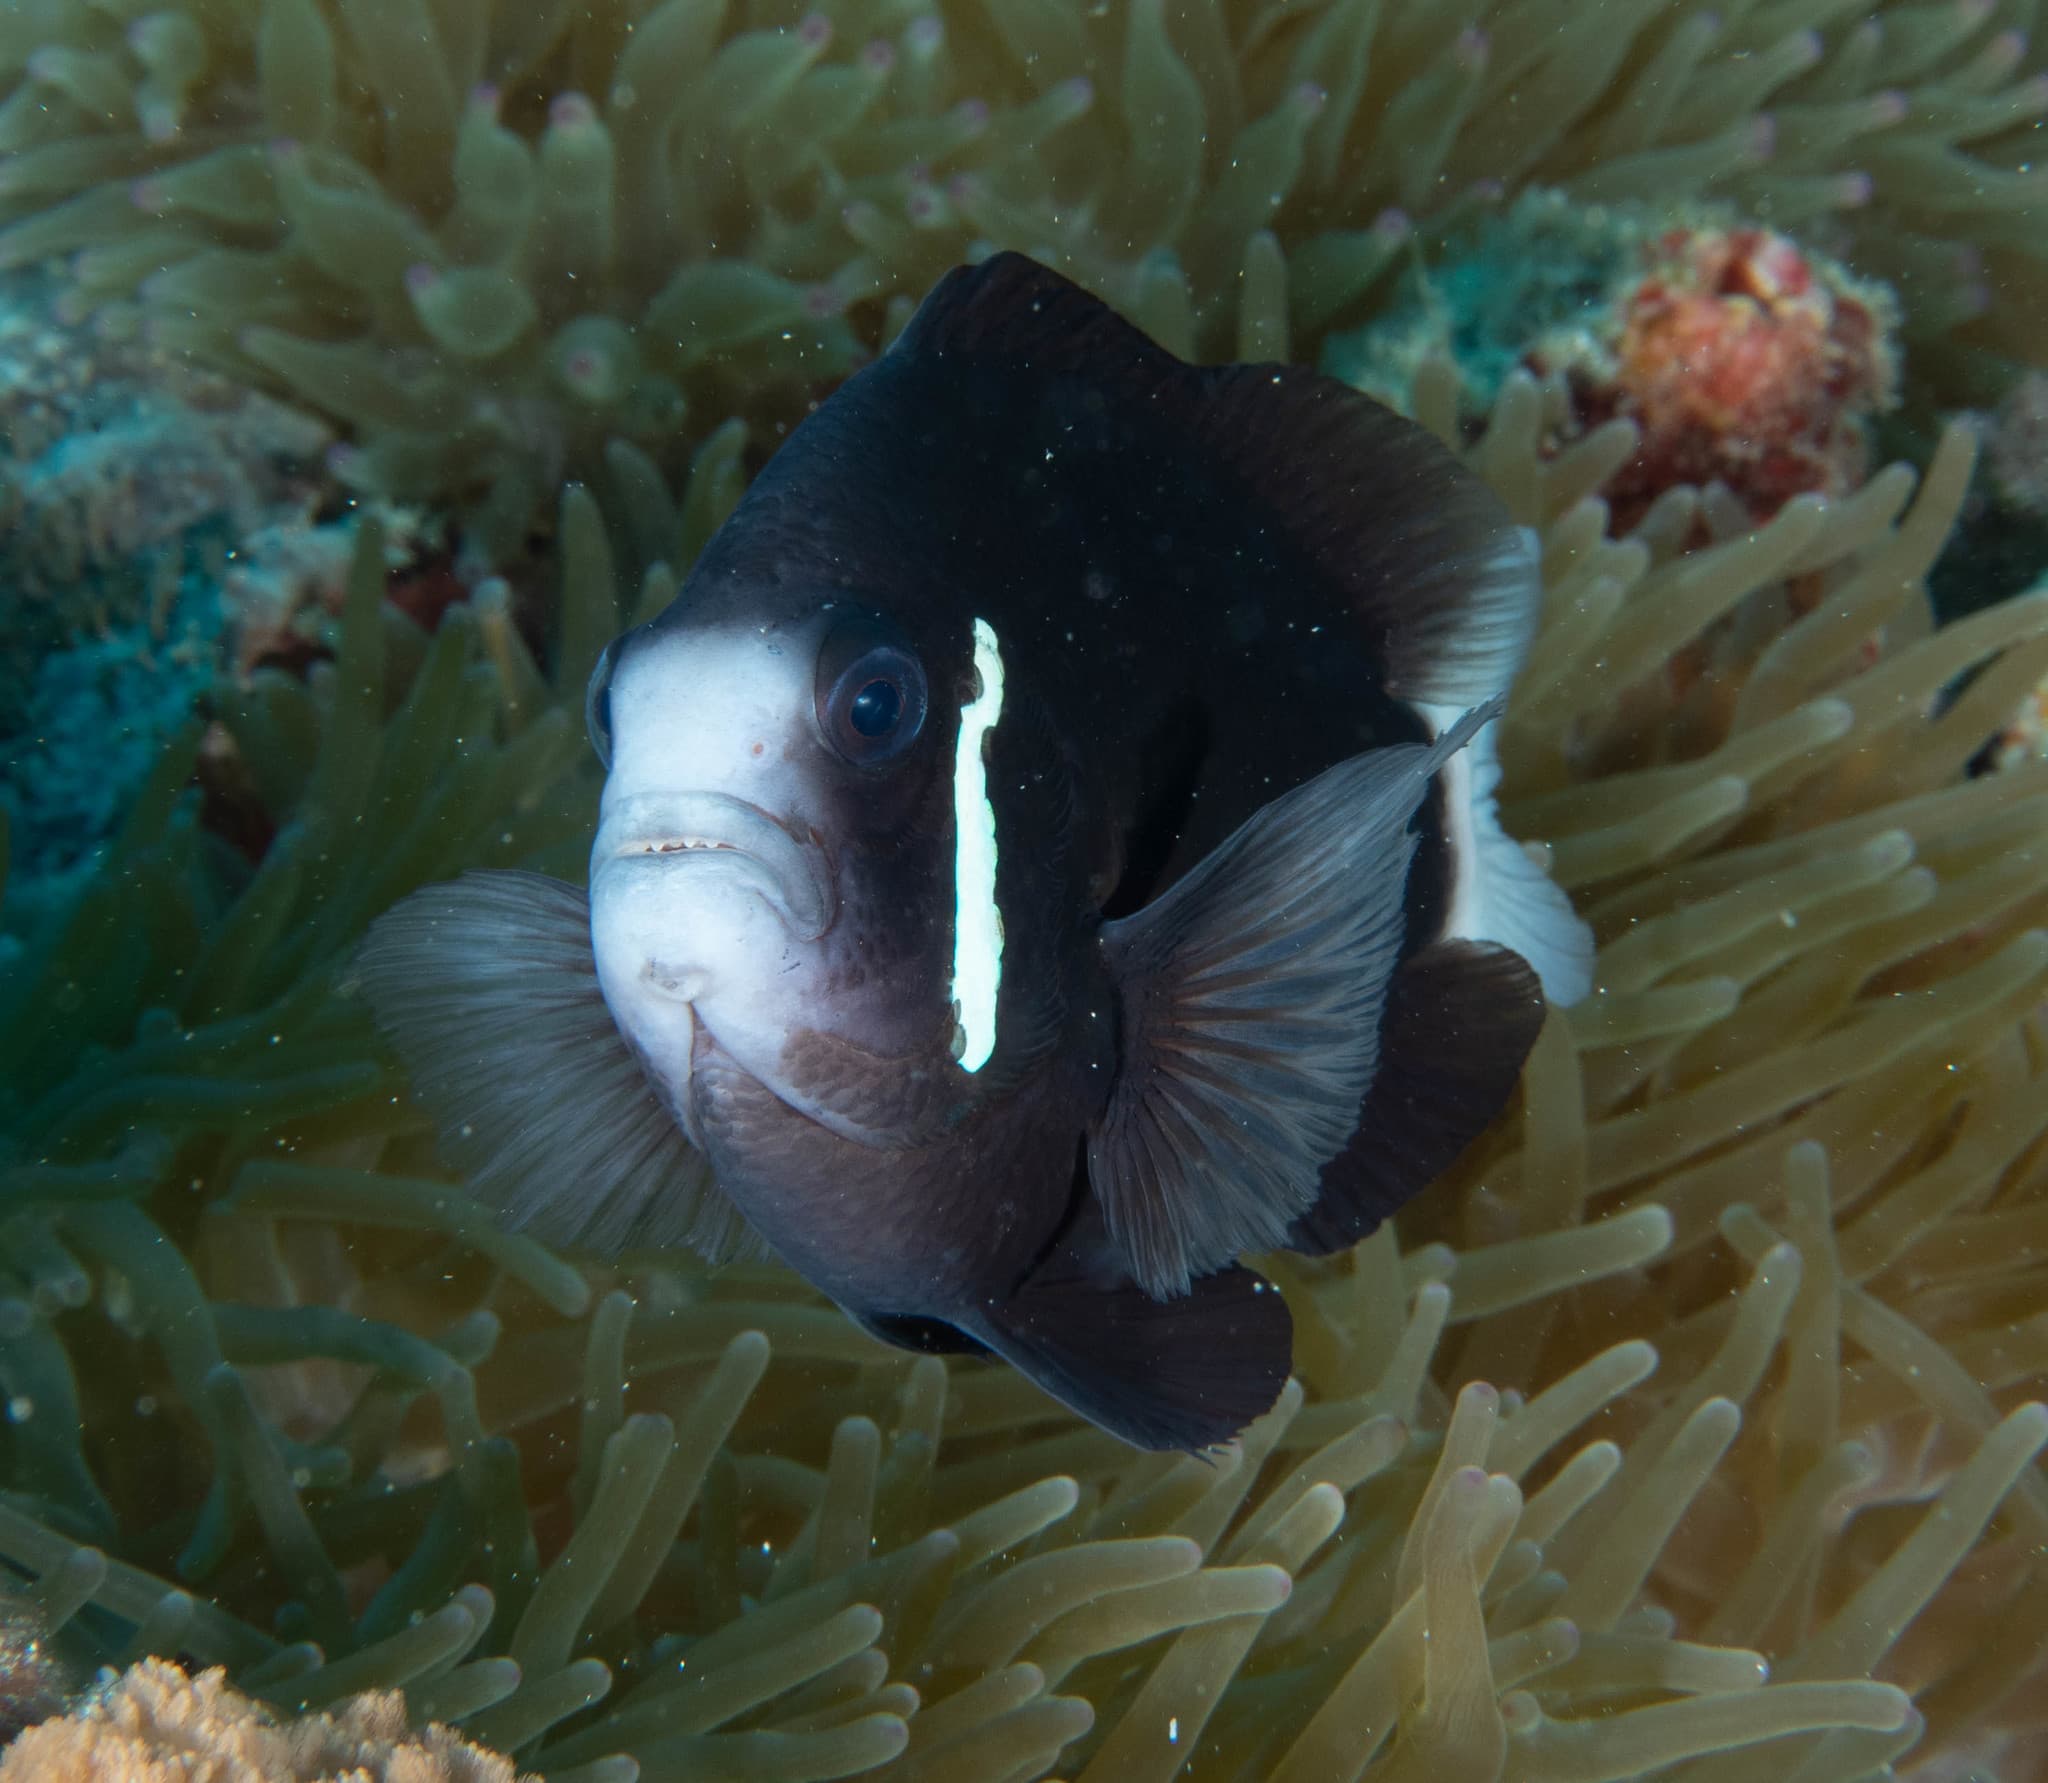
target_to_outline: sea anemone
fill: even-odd
[[[1715,194],[1774,227],[1824,223],[1860,270],[1898,284],[1914,327],[1978,351],[2038,356],[2029,316],[2048,295],[2030,214],[2043,189],[2030,130],[2048,108],[2048,82],[2025,75],[2030,7],[1980,0],[1853,9],[1825,0],[1703,7],[1652,0],[1578,7],[1533,0],[1091,5],[1065,0],[831,0],[777,3],[402,6],[377,0],[280,0],[142,8],[39,0],[0,16],[0,265],[69,255],[74,306],[147,319],[160,340],[323,410],[359,435],[350,474],[392,496],[459,499],[501,553],[517,541],[563,471],[596,475],[605,441],[700,439],[729,414],[778,425],[882,342],[939,271],[992,245],[1030,250],[1097,290],[1183,354],[1281,358],[1358,313],[1412,231],[1535,183],[1587,200]]]
[[[186,786],[198,736],[167,757],[103,877],[2,988],[1,1560],[34,1581],[57,1634],[111,1663],[187,1654],[282,1713],[400,1689],[408,1712],[554,1776],[620,1783],[636,1772],[799,1778],[1536,1777],[1858,1777],[1920,1759],[2026,1766],[2042,1758],[2029,1700],[2048,1649],[2042,1323],[2048,1295],[2043,1119],[2047,767],[1970,778],[1971,758],[2048,666],[2048,596],[2021,597],[1935,631],[1921,587],[1969,479],[1969,439],[1951,433],[1921,481],[1895,466],[1842,500],[1795,497],[1761,530],[1698,546],[1700,496],[1675,490],[1618,541],[1596,492],[1636,446],[1620,421],[1547,458],[1536,449],[1563,393],[1512,375],[1470,457],[1543,542],[1546,624],[1509,715],[1507,810],[1601,933],[1598,994],[1545,1026],[1515,1111],[1392,1227],[1335,1260],[1269,1259],[1297,1318],[1297,1382],[1220,1461],[1134,1454],[1001,1368],[884,1350],[784,1271],[641,1255],[598,1269],[503,1232],[446,1175],[343,970],[367,919],[415,885],[482,861],[577,874],[596,783],[561,701],[623,618],[658,607],[736,490],[740,436],[720,434],[680,503],[639,459],[618,551],[585,490],[564,502],[561,623],[544,676],[500,598],[451,606],[430,638],[385,603],[376,526],[363,528],[337,659],[303,683],[267,670],[215,722],[277,838],[252,868],[218,848]],[[1421,419],[1456,434],[1455,379],[1431,368],[1414,392]]]

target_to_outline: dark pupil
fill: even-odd
[[[902,712],[903,701],[901,692],[892,681],[877,679],[862,686],[852,699],[849,715],[850,723],[857,733],[870,739],[882,737],[894,728]]]

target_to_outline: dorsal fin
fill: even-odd
[[[1055,271],[1018,252],[1004,250],[979,263],[955,267],[930,290],[890,351],[947,358],[966,357],[1024,364],[1041,373],[1080,372],[1099,377],[1122,399],[1141,392],[1146,382],[1186,375],[1193,369],[1159,345],[1097,297]]]
[[[891,351],[908,355],[984,361],[1089,380],[1113,403],[1145,405],[1186,447],[1220,469],[1245,496],[1248,518],[1281,534],[1328,578],[1367,632],[1390,693],[1408,700],[1468,708],[1506,689],[1527,652],[1539,613],[1541,589],[1532,542],[1482,480],[1425,429],[1356,390],[1305,368],[1267,364],[1200,369],[1178,359],[1081,287],[1021,254],[1006,252],[948,274],[931,292]]]

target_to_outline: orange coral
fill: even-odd
[[[1888,338],[1894,317],[1889,298],[1767,228],[1669,230],[1652,248],[1650,269],[1622,293],[1618,307],[1620,331],[1607,368],[1574,367],[1581,405],[1591,421],[1624,414],[1641,429],[1640,449],[1609,492],[1619,522],[1629,524],[1663,491],[1680,484],[1723,484],[1758,522],[1767,519],[1795,494],[1843,494],[1860,483],[1868,468],[1863,419],[1895,401],[1896,365]]]

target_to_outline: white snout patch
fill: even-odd
[[[976,1072],[988,1061],[994,1049],[1004,936],[996,895],[998,847],[996,819],[988,787],[985,742],[1002,717],[1004,671],[999,641],[993,627],[979,617],[973,621],[974,661],[980,684],[979,695],[962,709],[956,749],[954,789],[956,902],[951,992],[958,1028],[959,1063],[966,1072]]]
[[[687,1107],[695,1037],[700,1023],[755,1072],[769,1069],[816,997],[805,937],[819,925],[810,883],[792,863],[798,848],[775,824],[799,828],[816,817],[799,761],[811,705],[813,652],[803,638],[741,626],[673,630],[640,638],[622,656],[611,684],[612,751],[590,871],[592,946],[601,989],[612,1014],[677,1107]]]

